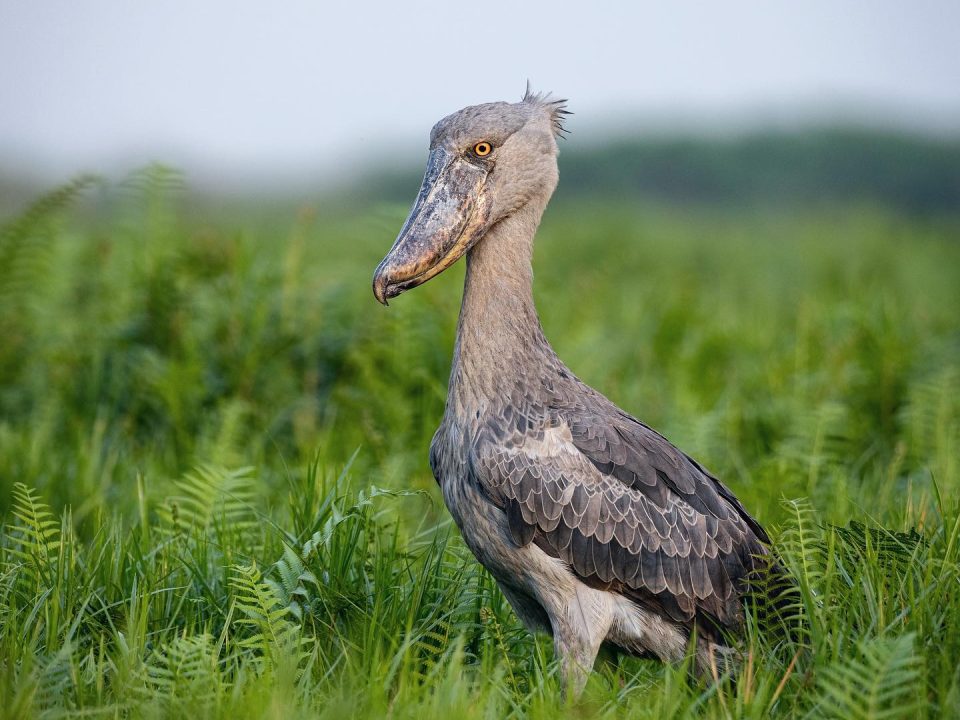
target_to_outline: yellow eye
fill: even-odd
[[[484,141],[478,143],[473,147],[473,151],[477,156],[482,157],[489,155],[493,149],[491,143]]]

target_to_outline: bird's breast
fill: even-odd
[[[467,493],[468,475],[469,430],[465,429],[461,424],[445,418],[435,434],[430,449],[431,466],[444,498],[445,503],[458,526],[463,531],[465,514],[469,512],[476,501],[472,493]]]
[[[465,543],[477,559],[493,576],[502,587],[510,588],[540,600],[545,588],[551,588],[550,592],[564,592],[574,581],[565,564],[545,554],[539,547],[532,544],[521,547],[512,540],[505,512],[490,500],[470,472],[468,454],[475,432],[455,424],[444,424],[438,429],[431,447],[431,461],[436,463],[435,471],[447,507],[460,531]]]

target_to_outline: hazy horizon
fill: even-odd
[[[53,181],[82,170],[115,173],[156,160],[175,166],[202,183],[247,184],[258,181],[348,177],[359,166],[405,161],[424,147],[429,128],[438,118],[466,104],[519,97],[525,81],[569,99],[575,115],[571,123],[577,145],[595,144],[612,135],[680,129],[706,134],[755,127],[793,127],[827,120],[953,133],[960,129],[960,67],[954,34],[960,23],[960,7],[953,3],[810,3],[799,12],[748,1],[715,7],[602,5],[588,15],[574,6],[491,3],[477,9],[418,2],[404,8],[384,3],[325,8],[301,1],[267,14],[254,5],[217,0],[196,8],[186,3],[124,7],[100,0],[88,3],[43,2],[0,9],[0,172]]]

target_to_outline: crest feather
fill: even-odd
[[[565,118],[573,113],[566,109],[567,99],[552,99],[551,92],[533,92],[529,79],[521,102],[540,106],[549,112],[554,132],[557,138],[564,138],[570,133],[564,126]]]

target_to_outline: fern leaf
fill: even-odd
[[[253,510],[255,494],[252,468],[246,467],[235,470],[227,470],[210,466],[202,466],[175,482],[176,494],[168,498],[167,503],[158,511],[171,531],[187,534],[229,529],[233,533],[241,534],[251,531],[256,525],[256,516]]]
[[[28,573],[34,582],[33,591],[38,592],[53,578],[52,567],[59,554],[61,539],[60,524],[54,517],[49,507],[38,498],[33,490],[17,482],[14,486],[14,504],[12,513],[16,521],[12,529],[12,534],[17,543],[8,549],[11,555],[23,561],[28,569]]]
[[[283,656],[299,656],[304,640],[298,627],[288,619],[288,609],[270,585],[264,581],[256,564],[248,566],[235,566],[231,586],[234,596],[234,607],[241,613],[241,617],[233,622],[246,631],[246,636],[238,641],[239,647],[257,652],[269,668],[277,664]]]
[[[65,210],[86,190],[97,182],[97,178],[90,175],[83,175],[46,194],[32,204],[20,215],[0,228],[0,305],[13,296],[22,297],[36,287],[41,285],[42,275],[45,269],[47,252],[52,239],[49,225],[56,216]]]
[[[832,665],[821,676],[818,683],[821,695],[818,705],[819,712],[825,717],[849,720],[878,720],[882,718],[914,718],[923,705],[922,658],[915,653],[913,633],[893,639],[877,638],[861,643],[856,654]]]

